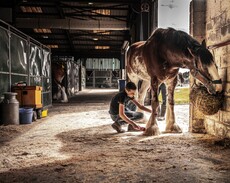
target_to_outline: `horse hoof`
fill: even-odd
[[[156,127],[152,127],[146,128],[146,129],[143,134],[143,135],[148,136],[155,136],[160,135],[160,132],[158,126],[154,126]]]
[[[182,131],[172,131],[166,130],[161,132],[162,134],[171,133],[182,133]]]
[[[166,130],[162,133],[182,133],[182,131],[180,127],[176,124],[174,124],[174,125],[168,128],[166,128]]]

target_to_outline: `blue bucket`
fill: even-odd
[[[119,79],[118,82],[118,87],[120,92],[124,90],[126,85],[126,80],[124,79]]]
[[[31,124],[32,122],[33,112],[33,108],[19,108],[19,120],[20,124]]]

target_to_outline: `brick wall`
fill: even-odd
[[[201,0],[192,0],[190,7],[190,31],[191,35],[201,42],[204,38],[206,40],[207,46],[214,45],[219,43],[223,43],[230,40],[230,0],[207,0],[209,1]],[[223,82],[225,98],[223,108],[219,112],[214,115],[210,116],[205,116],[198,111],[190,103],[190,131],[195,132],[206,132],[217,136],[230,138],[230,44],[228,45],[222,46],[214,49],[210,49],[214,56],[216,64],[217,64],[219,73],[221,77]],[[194,81],[191,79],[191,83]]]

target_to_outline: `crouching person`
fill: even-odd
[[[125,87],[124,91],[120,92],[113,97],[110,104],[110,108],[109,112],[111,117],[114,122],[112,125],[113,129],[114,129],[119,133],[125,132],[124,131],[121,127],[122,125],[127,124],[128,124],[128,131],[143,131],[146,129],[143,127],[141,127],[134,122],[134,121],[138,121],[142,119],[144,116],[144,114],[140,112],[136,112],[137,107],[144,111],[151,113],[151,110],[142,105],[138,102],[135,100],[134,96],[137,89],[136,85],[132,82],[128,82]]]

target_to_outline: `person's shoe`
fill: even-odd
[[[130,124],[129,123],[127,131],[141,131],[137,129],[136,129]]]
[[[123,130],[119,124],[115,123],[114,123],[111,125],[113,129],[114,129],[119,133],[124,133],[126,131],[124,130]]]

